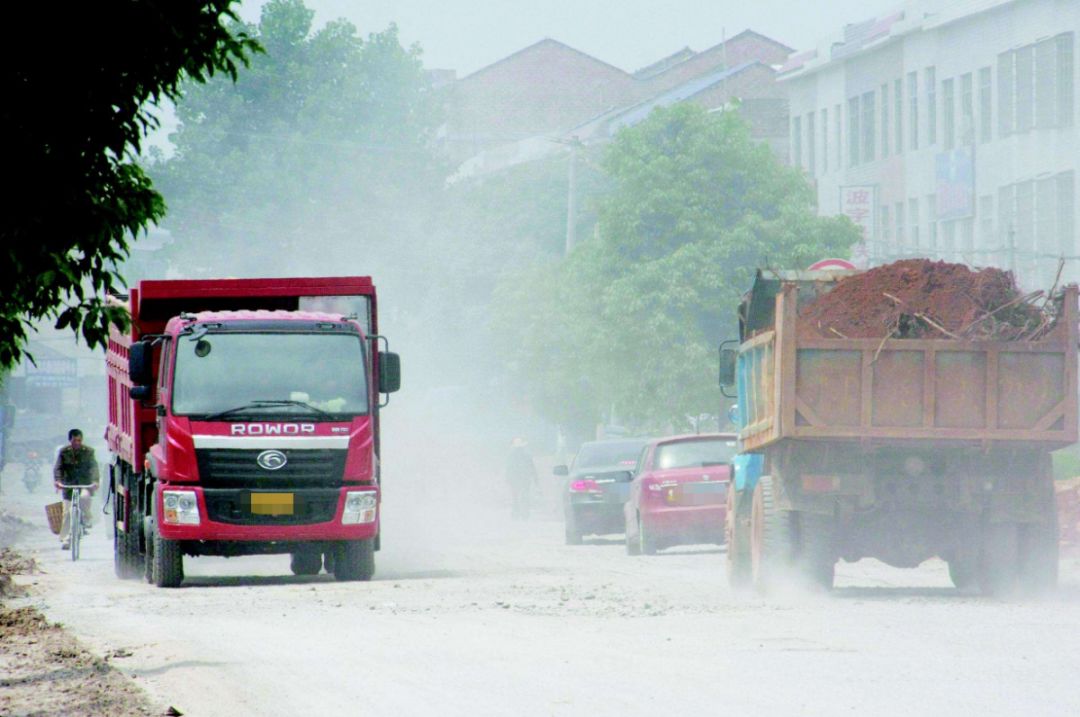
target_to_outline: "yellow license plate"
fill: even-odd
[[[292,515],[294,511],[294,493],[251,493],[251,513],[259,515]]]

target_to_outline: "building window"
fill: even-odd
[[[906,245],[905,222],[905,209],[903,201],[896,203],[894,208],[895,212],[895,229],[897,254],[903,255]]]
[[[894,81],[894,105],[895,153],[899,154],[903,152],[904,142],[903,112],[902,95],[902,80],[898,79]]]
[[[997,243],[994,236],[993,205],[993,195],[984,195],[979,198],[978,205],[979,231],[979,243],[984,251],[989,250],[996,247]]]
[[[862,95],[862,100],[863,162],[872,162],[875,158],[876,141],[875,134],[875,120],[876,116],[875,105],[875,92],[867,92]]]
[[[979,69],[979,140],[984,143],[992,140],[992,79],[990,66]]]
[[[1074,33],[1066,33],[1055,38],[1057,43],[1057,95],[1058,117],[1059,127],[1069,127],[1073,125],[1074,105]]]
[[[1042,128],[1049,128],[1057,126],[1058,122],[1057,93],[1057,74],[1058,70],[1056,38],[1050,38],[1039,42],[1034,46],[1035,60],[1035,97],[1034,101],[1035,115],[1035,126]]]
[[[950,78],[942,81],[942,109],[943,135],[944,149],[949,150],[953,149],[956,143],[955,124],[955,107],[954,80]]]
[[[974,220],[971,216],[957,221],[958,226],[960,251],[963,253],[964,260],[969,262],[973,260],[974,246]]]
[[[892,248],[891,243],[891,231],[890,210],[889,205],[883,204],[880,208],[880,249],[879,256],[887,256]]]
[[[853,167],[859,165],[860,145],[861,138],[860,129],[859,98],[856,96],[849,99],[848,114],[849,166]]]
[[[1057,174],[1057,192],[1058,204],[1057,209],[1058,250],[1062,256],[1073,256],[1076,251],[1076,194],[1075,175],[1073,171]]]
[[[842,148],[842,118],[841,105],[837,103],[834,107],[835,135],[836,167],[838,171],[843,167]]]
[[[970,72],[961,76],[960,110],[959,143],[964,146],[974,144],[975,133],[974,110],[974,99],[973,76]]]
[[[998,59],[998,102],[999,136],[1004,137],[1013,133],[1015,128],[1015,55],[1012,51],[999,54]]]
[[[807,158],[808,172],[811,177],[815,177],[817,172],[816,163],[816,143],[817,137],[815,123],[815,112],[809,112],[806,116],[807,152]]]
[[[926,101],[927,105],[926,110],[927,117],[926,128],[927,145],[932,147],[937,141],[937,107],[936,68],[930,67],[925,70],[924,82],[926,93]]]
[[[1030,45],[1018,49],[1015,53],[1016,93],[1015,108],[1016,115],[1015,124],[1015,131],[1021,133],[1030,131],[1034,125],[1034,49]]]
[[[881,136],[881,155],[883,159],[889,156],[890,151],[889,144],[889,88],[888,84],[882,84],[880,90],[881,105],[880,110]]]
[[[826,174],[829,170],[829,143],[828,136],[829,132],[828,115],[828,108],[823,108],[820,113],[822,148],[821,156],[822,164],[822,172]]]
[[[908,219],[910,227],[912,253],[918,255],[920,248],[920,230],[919,221],[920,223],[919,200],[916,198],[910,198],[908,205]]]
[[[998,195],[998,227],[999,239],[1007,251],[1006,260],[1009,268],[1015,270],[1015,236],[1016,232],[1015,223],[1015,185],[1007,185],[999,188]]]
[[[937,250],[937,230],[936,207],[936,194],[930,194],[926,196],[927,218],[927,255],[933,255]]]
[[[1018,256],[1029,258],[1034,252],[1034,217],[1035,207],[1034,184],[1031,180],[1020,182],[1015,185],[1014,241],[1013,246]]]
[[[918,96],[918,81],[916,72],[910,72],[908,75],[908,91],[909,115],[908,120],[910,128],[910,150],[917,150],[919,146]]]
[[[956,230],[957,220],[947,220],[941,222],[941,229],[940,246],[938,251],[938,255],[947,257],[955,261],[952,255],[956,253],[957,248],[956,241]]]
[[[1057,179],[1054,175],[1037,180],[1035,184],[1035,203],[1033,248],[1037,254],[1046,255],[1053,255],[1057,250],[1060,241],[1056,231],[1058,202],[1056,197],[1057,185]]]
[[[802,138],[801,117],[793,117],[791,121],[792,122],[791,133],[792,140],[791,151],[791,164],[796,167],[802,167]]]

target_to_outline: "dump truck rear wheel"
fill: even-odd
[[[749,521],[745,508],[740,509],[740,503],[745,502],[732,484],[728,489],[725,525],[725,535],[727,547],[727,574],[730,587],[739,590],[749,587],[752,580]]]
[[[1043,523],[1027,524],[1020,526],[1019,539],[1019,572],[1020,586],[1025,592],[1040,593],[1055,589],[1058,582],[1059,552],[1057,513],[1051,513],[1047,522]]]
[[[791,548],[791,538],[787,515],[776,510],[774,488],[771,476],[761,476],[755,487],[751,503],[750,531],[751,535],[751,562],[754,588],[760,593],[765,594],[775,586],[784,570],[790,564]]]
[[[297,576],[308,575],[317,575],[320,571],[322,567],[322,554],[318,552],[300,551],[291,554],[290,567],[292,573]]]
[[[834,583],[836,558],[835,549],[835,524],[832,516],[804,513],[798,513],[798,531],[799,541],[796,566],[802,578],[810,587],[831,590]]]
[[[1015,590],[1017,584],[1019,560],[1019,533],[1017,524],[1009,522],[988,523],[983,526],[982,535],[981,553],[979,561],[978,580],[981,592],[986,595],[1006,595]]]

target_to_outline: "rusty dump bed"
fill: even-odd
[[[798,303],[830,288],[836,277],[806,273],[798,275],[761,277],[742,310],[743,342],[740,349],[739,375],[747,424],[740,434],[743,451],[756,451],[782,440],[869,440],[879,444],[916,440],[953,444],[961,442],[1033,442],[1050,451],[1077,441],[1077,287],[1066,287],[1059,327],[1038,341],[966,341],[946,339],[846,339],[798,334]]]

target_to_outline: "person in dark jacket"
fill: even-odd
[[[93,449],[83,444],[83,435],[81,429],[73,428],[68,433],[69,443],[59,450],[54,468],[54,482],[58,490],[62,490],[63,508],[63,518],[60,535],[63,550],[70,548],[70,517],[72,489],[60,489],[61,484],[89,486],[90,491],[80,491],[80,505],[82,513],[82,526],[84,531],[90,528],[91,522],[90,510],[93,492],[97,489],[99,482],[99,472]]]
[[[529,516],[531,505],[531,495],[533,488],[537,483],[537,473],[532,458],[527,450],[527,442],[521,438],[515,438],[511,445],[511,450],[507,460],[505,476],[511,493],[512,509],[512,518],[517,519],[525,519]]]

